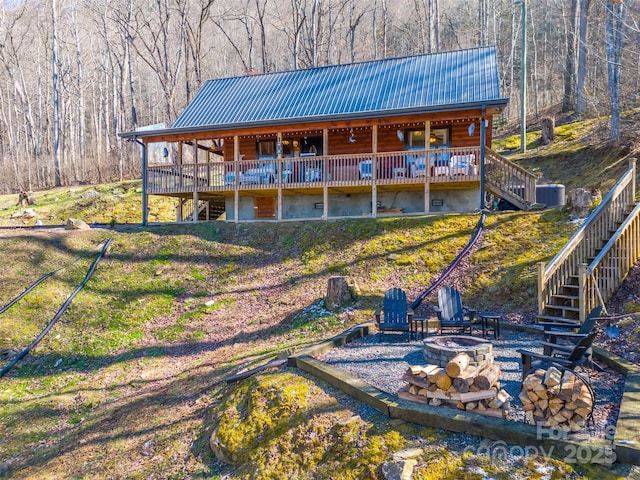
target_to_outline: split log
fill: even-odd
[[[441,369],[442,371],[436,374],[434,383],[442,390],[447,390],[451,387],[452,383],[452,382],[451,378],[447,375],[445,370]]]
[[[519,397],[522,402],[526,417],[528,421],[535,424],[552,426],[564,431],[576,432],[583,428],[593,409],[594,400],[587,384],[570,371],[561,372],[553,366],[544,372],[535,372],[527,376],[522,383],[522,387]]]
[[[458,377],[452,380],[452,387],[456,389],[456,391],[461,393],[465,393],[469,392],[469,385],[466,379]]]
[[[461,373],[464,370],[470,365],[471,359],[466,353],[460,353],[448,362],[445,368],[447,374],[452,378],[457,378]]]
[[[478,386],[482,390],[489,390],[494,384],[498,382],[500,375],[500,370],[499,366],[495,364],[491,364],[482,369],[478,374],[473,383]]]
[[[548,387],[552,387],[560,384],[562,374],[556,367],[552,366],[545,372],[545,375],[543,381],[544,385]]]

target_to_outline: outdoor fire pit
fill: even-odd
[[[424,341],[424,357],[428,363],[444,367],[457,355],[461,353],[466,353],[471,359],[470,364],[476,366],[489,364],[493,362],[493,347],[491,343],[483,339],[459,335],[449,335],[430,338]]]

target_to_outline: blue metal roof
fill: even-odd
[[[505,106],[508,100],[500,96],[499,79],[495,46],[469,49],[291,71],[208,80],[170,128],[184,130],[210,127],[215,130],[263,125],[396,115],[487,106]]]

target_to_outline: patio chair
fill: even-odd
[[[361,180],[368,179],[372,179],[372,160],[364,160],[360,162],[359,161],[358,167],[359,173],[359,177]]]
[[[375,314],[376,322],[379,332],[379,341],[382,341],[382,334],[387,331],[392,331],[409,332],[409,337],[413,338],[414,333],[413,326],[413,310],[407,307],[406,293],[401,288],[391,288],[385,292],[383,303],[383,312],[377,311]]]
[[[518,351],[521,355],[521,359],[523,367],[523,380],[529,372],[538,368],[543,365],[554,365],[574,370],[579,366],[591,366],[591,346],[598,332],[594,331],[579,341],[576,345],[571,348],[558,348],[557,345],[551,344],[551,348],[550,355],[540,354],[526,350],[519,349]],[[543,342],[543,346],[547,347],[547,342]]]
[[[472,324],[476,311],[473,309],[463,307],[460,294],[454,287],[447,286],[441,288],[438,292],[438,307],[436,311],[440,324],[439,334],[446,330],[454,330],[460,333],[464,333],[468,331],[469,335],[472,335]]]
[[[576,325],[564,323],[540,322],[544,329],[545,341],[551,344],[572,348],[582,339],[589,335],[594,330],[597,320],[601,315],[603,310],[603,306],[594,307],[576,332]],[[546,347],[544,355],[550,355],[552,347]]]

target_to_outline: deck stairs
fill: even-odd
[[[198,221],[206,221],[218,219],[225,211],[225,202],[224,197],[220,196],[218,197],[213,197],[206,200],[198,200],[197,216]],[[183,221],[193,221],[194,213],[194,204],[193,199],[186,198],[182,201],[178,208],[181,209],[182,217]],[[177,215],[177,221],[180,221],[180,215]]]
[[[536,176],[532,173],[512,162],[496,152],[488,148],[485,148],[485,189],[498,197],[505,199],[515,206],[524,211],[528,210],[536,201]]]
[[[538,309],[537,322],[551,321],[580,325],[591,309],[608,301],[621,284],[631,268],[640,258],[640,203],[636,203],[636,168],[635,159],[631,159],[628,169],[616,184],[557,255],[548,264],[538,263]]]

